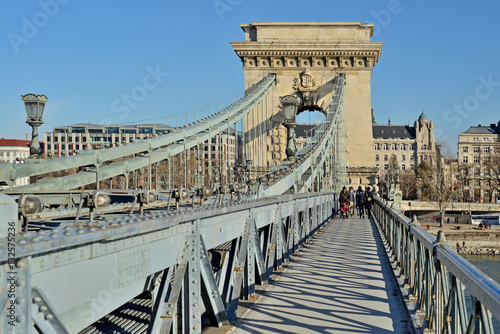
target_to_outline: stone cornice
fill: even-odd
[[[382,43],[362,43],[350,42],[348,43],[339,41],[338,43],[304,43],[234,42],[231,43],[236,53],[242,61],[245,67],[309,67],[361,67],[373,67],[377,62],[381,54]]]

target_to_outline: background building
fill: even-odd
[[[29,158],[30,154],[30,149],[31,141],[27,140],[10,139],[0,138],[0,161],[4,163],[23,163],[25,159]],[[20,186],[29,184],[29,177],[17,179],[14,186]]]
[[[498,164],[494,163],[498,160],[500,139],[500,121],[496,124],[472,126],[463,133],[459,134],[458,143],[458,164],[460,184],[462,188],[463,201],[484,202],[493,202],[496,195],[500,195],[500,193],[494,189],[494,184],[490,184],[496,179],[498,168]]]
[[[46,143],[46,151],[47,157],[52,157],[68,155],[74,155],[78,150],[101,149],[108,148],[130,143],[137,139],[151,138],[152,137],[166,133],[173,128],[160,124],[121,125],[101,125],[87,123],[89,124],[77,124],[65,126],[54,127],[53,132],[46,132],[43,139]]]
[[[422,161],[432,165],[436,155],[436,144],[433,131],[433,124],[423,112],[415,123],[413,127],[406,125],[391,125],[390,119],[387,125],[379,125],[374,122],[372,127],[374,144],[375,162],[380,166],[380,172],[388,170],[391,165],[398,165],[403,170],[411,169],[414,170]]]

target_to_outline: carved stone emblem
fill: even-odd
[[[313,91],[317,89],[316,84],[316,80],[307,69],[305,70],[299,74],[299,78],[295,78],[294,81],[293,88],[298,91]]]

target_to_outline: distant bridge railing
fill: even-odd
[[[455,252],[446,241],[443,231],[439,231],[437,238],[425,231],[416,220],[411,220],[400,213],[393,210],[377,199],[374,208],[374,216],[390,248],[396,265],[400,272],[403,287],[408,290],[406,303],[412,314],[412,318],[416,327],[436,333],[494,333],[492,322],[492,313],[496,320],[500,319],[500,285]],[[465,289],[470,294],[472,301],[472,307],[469,314],[467,310],[466,296]]]
[[[148,308],[151,314],[137,311],[140,315],[109,323],[106,332],[121,332],[134,321],[133,328],[147,328],[147,333],[168,333],[171,328],[181,329],[183,333],[201,333],[202,316],[204,312],[213,325],[221,325],[234,318],[240,297],[247,299],[254,297],[255,285],[267,282],[273,270],[279,268],[312,237],[321,226],[332,218],[335,201],[333,193],[309,193],[176,211],[152,210],[141,215],[108,215],[75,227],[71,222],[54,220],[37,231],[30,231],[0,240],[0,291],[0,301],[3,311],[0,321],[0,332],[7,333],[12,329],[17,333],[32,333],[34,324],[42,333],[77,333],[140,295],[148,294]],[[1,193],[1,212],[6,225],[15,226],[17,219],[17,203]],[[13,305],[13,312],[5,307]]]

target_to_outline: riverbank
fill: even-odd
[[[444,231],[446,239],[450,244],[452,248],[456,250],[459,254],[482,255],[500,255],[500,225],[494,225],[489,229],[480,231],[477,225],[444,224],[441,228],[437,222],[418,221],[427,230],[435,237],[440,230]],[[460,229],[456,228],[460,226]]]

